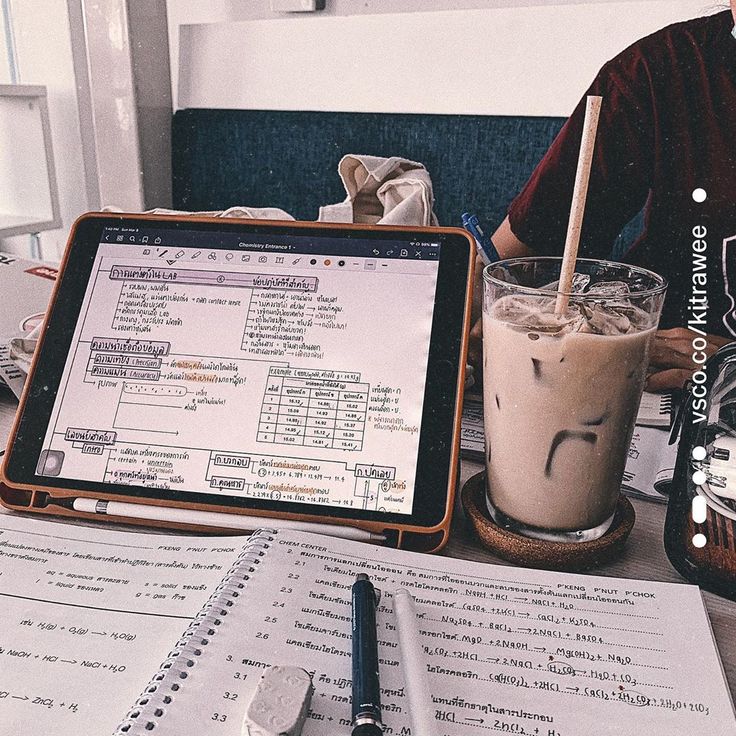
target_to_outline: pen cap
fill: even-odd
[[[383,732],[379,726],[372,724],[363,724],[353,728],[351,732],[351,736],[382,736]]]

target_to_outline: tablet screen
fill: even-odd
[[[132,226],[107,224],[101,232],[35,466],[35,475],[60,482],[64,479],[100,486],[134,486],[183,497],[200,494],[403,515],[412,514],[427,380],[428,360],[442,244],[438,238],[424,241],[325,237],[309,234],[257,233],[152,227],[143,222]]]

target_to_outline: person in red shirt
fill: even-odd
[[[603,66],[586,94],[603,96],[580,246],[579,257],[610,258],[614,241],[625,224],[646,205],[645,229],[620,260],[646,267],[666,277],[669,285],[661,322],[652,350],[648,390],[660,390],[683,385],[695,368],[692,358],[693,325],[708,333],[708,355],[736,337],[736,38],[733,34],[736,15],[736,0],[731,0],[731,10],[672,25],[638,41]],[[524,255],[562,255],[585,111],[584,96],[521,192],[510,206],[507,217],[492,238],[502,258]],[[702,259],[694,260],[694,241],[705,256],[705,267],[696,278],[700,285],[707,279],[707,298],[694,294],[694,271],[702,265]],[[479,324],[472,329],[476,340],[480,335]]]

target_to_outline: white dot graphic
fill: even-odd
[[[707,197],[707,194],[705,190],[701,188],[697,188],[693,190],[692,195],[693,200],[698,203],[701,203],[705,201]]]
[[[691,504],[692,509],[691,513],[693,521],[697,524],[703,524],[707,519],[708,508],[706,499],[698,493],[693,498]]]
[[[707,452],[705,447],[701,446],[697,446],[692,449],[691,455],[694,460],[700,461],[704,460],[707,456]]]
[[[700,486],[706,483],[707,479],[707,476],[705,472],[701,470],[693,472],[692,480],[695,485]]]
[[[707,542],[705,535],[701,533],[693,535],[692,542],[693,546],[697,548],[701,548],[705,546]]]

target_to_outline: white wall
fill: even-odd
[[[206,10],[194,0],[168,0],[172,78],[178,96],[175,107],[198,107],[546,115],[567,115],[602,63],[641,36],[676,21],[705,14],[718,8],[711,0],[652,0],[568,2],[551,3],[540,0],[425,0],[419,7],[465,9],[417,11],[417,0],[371,3],[334,0],[322,14],[271,14],[266,0],[241,3],[230,0],[210,0]],[[416,11],[387,14],[389,7]]]
[[[209,0],[205,3],[200,0],[166,0],[169,27],[171,62],[174,100],[176,106],[179,54],[179,30],[182,25],[191,24],[232,22],[283,18],[302,19],[307,16],[298,13],[286,14],[273,12],[270,7],[270,0]],[[325,9],[314,14],[319,17],[427,12],[438,10],[453,10],[490,8],[551,6],[572,4],[577,5],[589,5],[613,2],[618,0],[589,0],[585,2],[578,0],[326,0]],[[700,14],[702,4],[698,3],[695,14]],[[638,4],[643,5],[648,1],[643,0]]]
[[[272,14],[267,0],[167,0],[173,88],[178,88],[179,30],[185,27],[185,96],[179,105],[364,110],[403,110],[540,114],[566,114],[601,62],[640,36],[673,21],[713,11],[720,3],[709,0],[591,0],[582,4],[576,0],[376,0],[329,0],[323,14]],[[63,228],[41,234],[44,258],[57,261],[65,244],[69,227],[77,216],[88,209],[67,5],[66,0],[11,0],[21,83],[47,85]],[[28,253],[28,237],[0,241],[2,248]],[[374,59],[393,53],[397,73],[381,71]],[[342,78],[334,71],[340,61]],[[394,53],[392,46],[407,50]],[[356,60],[347,61],[349,51]]]
[[[63,225],[61,229],[41,233],[42,252],[46,260],[57,261],[65,245],[69,227],[77,216],[87,210],[87,206],[75,83],[66,0],[14,0],[11,5],[20,77],[19,82],[26,84],[42,84],[48,88],[48,105],[55,160],[60,209]],[[29,239],[25,235],[0,241],[0,247],[25,255],[29,254]]]

